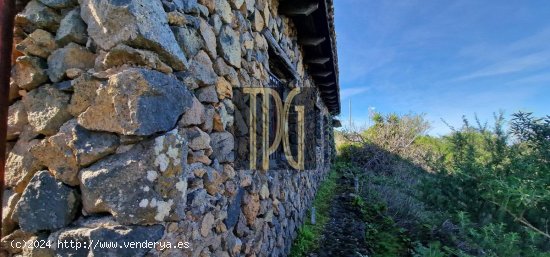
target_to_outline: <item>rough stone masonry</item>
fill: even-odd
[[[243,132],[243,117],[235,107],[233,88],[268,86],[273,55],[262,31],[268,29],[300,75],[288,87],[316,87],[304,61],[304,56],[293,21],[278,12],[279,2],[275,0],[24,0],[17,3],[24,8],[16,16],[16,58],[12,72],[8,126],[8,154],[6,172],[2,246],[13,256],[286,256],[315,194],[318,184],[326,176],[333,150],[331,115],[318,93],[316,103],[320,129],[316,169],[303,171],[285,170],[256,171],[235,169],[235,135]],[[13,247],[11,243],[24,240],[52,240],[138,242],[188,242],[190,247],[182,249],[155,248],[151,249],[77,249],[54,246],[50,249]]]

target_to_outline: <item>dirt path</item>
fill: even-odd
[[[353,205],[353,195],[354,189],[352,180],[342,176],[338,181],[338,185],[336,194],[332,202],[332,206],[330,212],[330,221],[326,224],[321,241],[319,250],[315,253],[310,254],[311,257],[331,257],[336,256],[349,257],[353,256],[355,257],[367,255],[369,252],[366,247],[365,240],[365,224],[361,219],[359,209]]]

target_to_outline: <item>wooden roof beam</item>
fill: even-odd
[[[326,83],[317,83],[318,86],[327,87],[329,87],[335,84],[335,82],[328,82]]]
[[[329,89],[327,90],[322,90],[322,93],[329,94],[335,93],[337,91],[334,89]]]
[[[299,43],[304,46],[317,46],[326,40],[326,37],[306,37],[299,40]]]
[[[275,55],[279,58],[286,68],[288,72],[290,72],[293,78],[293,79],[298,80],[300,79],[300,75],[299,75],[295,66],[287,55],[277,42],[277,41],[269,30],[267,28],[262,31],[262,32],[269,46],[273,51]]]
[[[308,59],[307,58],[306,63],[313,64],[323,65],[324,64],[331,60],[331,58],[329,57],[320,57],[316,58]]]
[[[319,7],[319,3],[317,2],[305,2],[291,1],[287,1],[280,7],[279,12],[280,13],[284,15],[291,16],[303,15],[308,16],[318,9]]]
[[[322,71],[320,72],[315,72],[311,74],[312,76],[319,77],[327,77],[331,75],[332,73],[332,71]]]

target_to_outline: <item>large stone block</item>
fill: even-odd
[[[219,51],[224,59],[230,64],[235,67],[240,68],[241,66],[241,50],[240,39],[239,34],[230,27],[226,25],[221,30],[218,39],[218,43]]]
[[[216,87],[214,85],[203,87],[196,90],[196,94],[199,101],[205,103],[218,103],[219,101],[216,90]]]
[[[40,140],[32,138],[36,135],[28,125],[20,135],[18,140],[7,156],[6,161],[5,186],[13,188],[14,191],[18,193],[22,193],[27,184],[36,172],[41,169],[39,162],[30,152],[29,149],[35,145],[39,144]]]
[[[56,256],[144,256],[152,249],[145,245],[138,247],[123,247],[132,243],[144,243],[148,242],[152,243],[161,239],[164,232],[164,227],[160,225],[146,226],[124,226],[106,223],[104,224],[97,224],[97,227],[87,227],[83,226],[79,227],[64,229],[51,235],[48,239],[53,242],[79,242],[83,245],[87,245],[94,242],[98,242],[112,245],[109,247],[83,247],[79,248],[73,247],[55,247],[55,252]],[[116,247],[111,246],[116,245]]]
[[[237,190],[237,194],[234,197],[229,203],[227,211],[227,217],[224,221],[224,225],[225,224],[227,228],[231,228],[236,225],[239,219],[241,211],[241,202],[244,196],[245,191],[242,187]]]
[[[205,174],[203,175],[203,179],[204,187],[210,195],[216,195],[216,193],[218,193],[220,185],[223,183],[223,178],[220,173],[220,172],[215,169],[211,167],[207,166]]]
[[[64,46],[72,42],[84,45],[86,44],[88,38],[86,32],[86,25],[81,18],[79,7],[67,13],[60,23],[59,29],[57,31],[55,39],[60,46]]]
[[[216,13],[218,13],[222,19],[225,23],[230,24],[233,22],[233,15],[231,7],[227,0],[214,0],[215,3]]]
[[[23,131],[24,127],[28,124],[27,115],[24,105],[21,101],[17,101],[9,107],[8,113],[7,130],[7,140],[12,140],[17,138]]]
[[[22,56],[17,58],[17,59],[12,72],[12,77],[15,83],[21,88],[27,90],[31,90],[35,88],[48,81],[48,77],[46,71],[47,66],[45,61],[41,58],[28,56]]]
[[[3,194],[3,198],[2,209],[3,207],[2,216],[2,237],[11,233],[17,228],[17,224],[16,217],[13,216],[15,209],[16,205],[22,195],[18,193],[14,193],[10,190],[5,190]]]
[[[60,182],[56,181],[54,177],[50,175],[48,171],[40,171],[33,177],[25,189],[16,207],[16,213],[21,229],[28,232],[36,232],[46,230],[50,231],[59,229],[69,224],[73,219],[78,211],[79,201],[78,203],[79,196],[76,191]]]
[[[189,140],[189,145],[190,149],[195,150],[200,150],[209,149],[210,147],[210,136],[206,133],[201,130],[197,127],[191,127],[183,130],[186,132],[187,139]]]
[[[44,140],[39,144],[31,148],[32,154],[45,166],[53,173],[56,178],[67,184],[75,186],[79,184],[78,173],[80,167],[89,165],[105,156],[115,152],[116,148],[119,144],[119,140],[117,136],[109,133],[95,132],[87,130],[78,125],[74,119],[64,124],[60,129],[59,133]]]
[[[213,69],[212,62],[209,57],[205,52],[201,50],[193,59],[190,66],[190,72],[200,86],[205,86],[214,85],[217,80],[217,75]]]
[[[214,32],[212,27],[205,21],[201,19],[199,28],[203,39],[204,39],[206,49],[211,58],[216,58],[217,56],[217,49],[216,36]]]
[[[69,7],[74,6],[78,4],[78,1],[76,0],[39,0],[39,1],[48,6],[52,8],[60,9]]]
[[[117,221],[123,224],[155,224],[167,221],[178,221],[185,217],[184,211],[186,202],[187,180],[187,143],[184,135],[175,130],[153,139],[135,145],[128,151],[110,156],[81,171],[80,178],[84,210],[88,213],[111,213]]]
[[[108,68],[125,65],[130,65],[143,66],[160,71],[164,73],[170,73],[173,71],[170,67],[160,60],[157,54],[153,52],[145,50],[135,49],[123,44],[120,44],[110,50],[106,55],[103,61],[103,67]]]
[[[68,104],[70,100],[70,95],[63,92],[51,85],[47,85],[38,88],[28,93],[22,100],[28,115],[28,121],[36,133],[47,135],[52,135],[56,133],[63,123],[64,123],[71,118],[71,116],[67,109]]]
[[[24,54],[37,56],[43,58],[47,58],[57,47],[56,43],[52,34],[46,31],[41,29],[37,29],[26,37],[23,41],[16,45],[16,49]]]
[[[184,70],[187,66],[187,61],[185,55],[178,45],[176,40],[168,24],[168,19],[160,1],[140,0],[83,0],[81,4],[81,14],[88,27],[88,34],[98,46],[107,51],[120,43],[123,43],[133,47],[151,50],[157,53],[176,70]]]
[[[150,135],[154,133],[168,131],[175,127],[179,117],[191,107],[193,96],[180,81],[157,71],[137,68],[130,68],[110,77],[108,83],[97,90],[94,102],[84,112],[78,116],[78,123],[87,129],[113,132],[125,135]]]
[[[56,11],[52,9],[40,2],[33,0],[26,5],[24,10],[15,17],[15,22],[16,26],[21,27],[25,32],[30,33],[36,29],[42,29],[46,30],[50,32],[56,32],[58,28],[61,18]]]
[[[186,56],[192,57],[196,55],[203,47],[204,43],[202,38],[201,38],[197,29],[190,26],[183,26],[181,27],[173,27],[172,29],[176,39],[179,45],[185,52]]]
[[[228,132],[215,132],[210,135],[211,139],[211,144],[213,151],[211,158],[213,159],[216,158],[221,163],[229,162],[233,162],[235,158],[234,147],[234,138],[232,134]]]
[[[49,77],[52,82],[58,82],[62,80],[65,76],[65,74],[68,69],[77,68],[83,70],[87,70],[94,67],[95,61],[96,56],[85,48],[77,44],[71,42],[66,46],[55,51],[48,57],[48,73]]]
[[[227,98],[231,99],[233,96],[233,92],[231,84],[224,78],[222,77],[220,78],[219,78],[216,84],[216,89],[218,96],[218,98],[223,100],[223,99]]]
[[[184,127],[186,127],[192,125],[199,125],[204,122],[205,118],[204,111],[204,106],[198,99],[194,97],[191,109],[186,112],[182,117],[179,123],[179,126]]]
[[[94,78],[86,73],[68,83],[73,92],[70,103],[68,107],[68,111],[75,117],[77,117],[89,107],[93,104],[96,96],[96,91],[101,87],[104,82]]]

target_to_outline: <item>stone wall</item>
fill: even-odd
[[[255,256],[286,256],[318,186],[328,169],[333,148],[329,113],[317,95],[320,140],[317,144],[317,168],[306,171],[277,170],[263,171],[235,170],[234,133],[238,122],[233,100],[233,88],[267,86],[269,65],[268,45],[261,31],[267,27],[297,68],[302,80],[291,83],[291,87],[314,86],[304,67],[295,29],[288,18],[278,15],[277,0],[156,0],[33,0],[27,3],[18,3],[25,8],[16,17],[16,59],[12,74],[8,128],[8,155],[6,171],[2,245],[12,254],[27,256]],[[159,245],[152,249],[97,248],[93,249],[61,247],[54,242],[64,240],[85,243],[101,241],[121,242],[188,242],[186,249],[166,249]],[[13,248],[12,240],[50,239],[54,244],[51,249]]]

